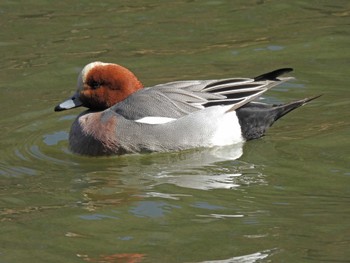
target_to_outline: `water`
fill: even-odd
[[[0,185],[0,262],[322,262],[348,262],[350,257],[349,160],[349,81],[350,5],[348,1],[316,1],[146,1],[105,1],[101,2],[61,1],[3,1],[0,5],[0,48],[2,56],[0,71],[1,132]],[[53,107],[73,93],[78,71],[86,64],[96,60],[119,63],[133,70],[146,85],[181,79],[205,79],[235,76],[254,76],[279,67],[293,66],[296,80],[270,91],[264,98],[271,102],[282,102],[322,94],[321,98],[288,115],[273,126],[264,138],[243,145],[243,155],[237,159],[241,149],[225,148],[187,151],[178,153],[135,155],[107,158],[87,158],[70,153],[67,146],[67,136],[71,122],[81,110],[59,113],[53,113]]]

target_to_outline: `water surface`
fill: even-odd
[[[251,1],[106,1],[93,3],[86,1],[6,1],[0,4],[0,46],[2,61],[0,68],[1,138],[0,157],[0,262],[322,262],[347,262],[350,256],[350,198],[349,117],[350,5],[348,1]],[[59,113],[53,113],[53,107],[73,93],[78,72],[85,64],[96,60],[119,63],[133,70],[146,86],[173,80],[224,78],[234,76],[251,77],[279,67],[294,67],[296,80],[267,92],[265,101],[276,103],[322,94],[321,98],[288,115],[273,126],[264,138],[246,143],[241,150],[229,147],[160,154],[132,155],[108,158],[90,158],[73,155],[68,148],[67,139],[69,128],[80,109]]]

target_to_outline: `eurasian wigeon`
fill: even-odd
[[[144,88],[142,84],[131,71],[117,64],[98,62],[94,62],[85,66],[79,75],[76,93],[69,99],[55,107],[55,111],[60,111],[82,106],[89,108],[78,116],[72,125],[69,136],[70,149],[75,153],[94,156],[159,151],[157,152],[175,151],[193,148],[230,145],[261,137],[273,123],[287,113],[318,97],[307,98],[289,103],[278,105],[271,105],[253,101],[269,89],[292,78],[279,76],[293,70],[289,68],[283,68],[252,78],[234,78],[214,80],[201,80],[177,81]]]

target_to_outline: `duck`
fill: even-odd
[[[79,73],[76,92],[72,96],[55,107],[54,111],[62,111],[82,106],[88,109],[76,116],[69,133],[69,148],[73,153],[90,156],[100,156],[152,152],[164,152],[179,151],[198,148],[217,147],[239,144],[244,142],[262,137],[273,123],[291,111],[315,99],[320,96],[306,98],[283,104],[267,104],[258,101],[259,97],[268,90],[294,78],[280,76],[292,71],[292,68],[282,68],[251,78],[235,78],[204,80],[184,80],[170,82],[149,87],[145,87],[129,69],[117,64],[97,61],[87,64]]]

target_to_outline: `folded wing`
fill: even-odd
[[[179,81],[162,84],[140,90],[121,102],[112,107],[114,111],[128,119],[136,120],[147,117],[157,117],[178,118],[186,115],[192,112],[208,107],[218,105],[232,105],[230,110],[235,110],[255,99],[271,88],[293,78],[291,77],[283,78],[279,78],[280,75],[293,70],[289,68],[283,68],[259,76],[254,78],[236,78],[216,80],[207,80]]]

